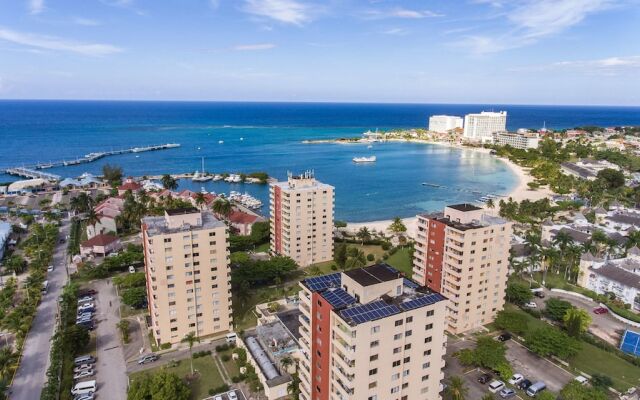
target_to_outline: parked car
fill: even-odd
[[[97,291],[93,289],[82,289],[78,291],[78,296],[83,297],[81,296],[93,295],[97,294]]]
[[[77,357],[74,360],[74,364],[77,366],[84,364],[93,364],[97,361],[96,360],[93,356],[89,355],[85,355]]]
[[[480,375],[477,379],[478,382],[482,384],[486,384],[487,383],[492,379],[491,375],[485,373],[485,374]]]
[[[95,309],[95,304],[93,303],[86,303],[79,306],[78,307],[78,311],[82,311],[93,310]]]
[[[48,272],[50,272],[54,271],[54,265],[49,265],[47,269]]]
[[[512,335],[506,332],[498,336],[498,341],[503,342],[511,339],[512,337]]]
[[[155,354],[151,353],[140,357],[138,360],[138,364],[142,365],[148,363],[156,361],[159,357]]]
[[[498,392],[505,387],[505,386],[504,382],[497,380],[493,380],[489,385],[489,391],[493,393],[497,393]]]
[[[76,367],[73,371],[74,373],[78,373],[82,371],[92,369],[92,364],[86,363],[88,364],[81,364],[81,365]]]
[[[535,291],[534,294],[535,297],[541,298],[545,298],[545,296],[544,292],[540,291]]]
[[[238,398],[235,392],[236,391],[231,391],[227,393],[227,398],[228,396],[229,400],[238,400]]]
[[[217,395],[216,397],[215,395],[213,400],[223,400],[222,396],[221,395]]]
[[[95,300],[94,297],[87,295],[88,296],[84,296],[78,299],[79,304],[80,303],[93,302]]]
[[[608,311],[608,309],[603,307],[598,307],[593,310],[593,312],[596,314],[606,314]]]
[[[503,388],[499,393],[499,395],[500,397],[505,399],[510,398],[515,396],[516,394],[515,390],[514,390],[510,388]]]
[[[95,325],[93,321],[89,321],[87,322],[83,322],[77,323],[77,325],[85,328],[90,331],[94,330],[95,329]]]
[[[130,266],[128,267],[129,273],[135,273],[136,271],[134,266]]]
[[[74,398],[74,400],[93,400],[95,399],[95,395],[94,393],[90,393],[88,394],[80,395]]]
[[[538,381],[532,385],[526,390],[526,394],[531,397],[535,397],[541,392],[546,389],[546,385],[543,381]]]
[[[74,373],[73,379],[76,380],[77,380],[88,377],[93,376],[95,372],[94,371],[93,369],[88,369],[90,370],[84,370],[75,374]]]
[[[517,385],[524,380],[524,376],[522,374],[516,373],[509,379],[508,383],[515,386]]]
[[[535,302],[531,301],[527,303],[524,306],[524,307],[529,308],[537,308],[537,304]]]
[[[586,385],[587,384],[589,380],[585,377],[581,375],[579,375],[574,378],[575,382],[576,381],[582,385]]]
[[[525,390],[529,388],[533,383],[533,382],[527,379],[525,379],[519,383],[518,386],[521,390]]]

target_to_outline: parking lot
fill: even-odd
[[[525,347],[512,340],[505,342],[507,349],[506,357],[513,369],[514,373],[519,373],[532,382],[541,381],[545,382],[548,390],[557,393],[569,382],[575,377],[558,366],[545,359],[541,358],[530,352]],[[487,384],[481,384],[476,380],[484,373],[488,373],[495,378],[495,374],[481,369],[462,366],[453,355],[457,351],[475,346],[475,342],[469,339],[462,340],[449,338],[447,349],[446,364],[444,371],[446,377],[459,376],[463,378],[468,388],[468,399],[480,399],[489,392]],[[526,396],[520,395],[513,398],[527,398]],[[500,398],[496,393],[495,398]]]

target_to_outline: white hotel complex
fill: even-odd
[[[506,111],[494,112],[486,112],[484,111],[478,114],[469,114],[465,116],[463,138],[466,140],[476,142],[493,142],[493,133],[506,131],[506,123],[507,113]]]
[[[447,133],[452,130],[463,127],[463,119],[457,116],[439,115],[434,115],[429,118],[429,131],[440,133]]]

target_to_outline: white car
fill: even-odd
[[[524,380],[524,376],[522,374],[516,373],[509,379],[508,383],[515,386],[516,385],[517,385]]]
[[[130,266],[128,267],[129,273],[135,273],[136,271],[134,266]]]
[[[95,309],[95,304],[93,303],[86,303],[79,306],[78,307],[78,311],[82,311],[91,310]]]
[[[47,269],[48,272],[50,272],[54,271],[54,265],[49,265]]]
[[[573,379],[582,385],[586,385],[588,383],[588,379],[585,377],[581,375],[577,376]]]
[[[95,300],[92,296],[85,296],[83,297],[78,299],[78,302],[81,303],[91,302]]]
[[[87,370],[92,369],[92,364],[83,364],[79,366],[75,368],[74,368],[73,372],[76,373],[78,373]]]
[[[238,400],[238,398],[235,392],[236,391],[231,391],[227,393],[227,395],[229,400]]]
[[[489,391],[493,393],[496,393],[506,386],[505,385],[502,381],[497,380],[493,380],[489,385]]]
[[[93,376],[95,372],[94,371],[93,369],[87,369],[89,370],[84,370],[75,374],[74,373],[73,379],[76,380],[88,377]]]
[[[537,308],[537,304],[535,302],[531,301],[527,303],[526,302],[525,307],[530,308]]]
[[[95,394],[93,393],[89,394],[81,395],[79,396],[74,398],[74,400],[94,400],[95,398]]]
[[[213,400],[223,400],[222,396],[220,395],[216,395],[218,396],[215,396]]]

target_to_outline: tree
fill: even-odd
[[[200,342],[200,338],[196,335],[196,333],[192,331],[187,334],[181,341],[182,342],[188,343],[190,355],[190,361],[191,375],[195,374],[194,373],[193,364],[193,357],[192,350],[193,346],[196,342]]]
[[[396,234],[402,233],[407,231],[407,229],[400,217],[395,217],[389,228],[390,231]]]
[[[76,325],[72,325],[74,326],[69,327],[67,333],[68,340],[70,340],[78,348],[85,348],[88,344],[90,340],[90,336],[88,330],[82,326]]]
[[[364,242],[370,240],[371,238],[371,234],[366,226],[362,226],[356,234],[356,235],[360,240],[361,238],[361,244],[364,245]]]
[[[547,391],[541,391],[537,396],[537,400],[556,400],[556,396],[551,392]]]
[[[611,378],[608,376],[601,374],[597,374],[597,373],[592,375],[591,381],[591,385],[595,388],[597,388],[604,391],[609,389],[608,388],[612,386],[613,386],[613,382]]]
[[[591,387],[585,386],[574,380],[572,380],[561,390],[560,395],[563,400],[607,400],[608,396],[603,392],[597,389]]]
[[[164,188],[168,190],[174,190],[178,188],[178,184],[177,180],[170,175],[166,174],[161,177],[161,182]]]
[[[347,260],[347,245],[344,243],[339,243],[335,246],[334,253],[334,260],[340,267],[344,268]]]
[[[103,178],[112,186],[117,186],[121,184],[123,175],[123,171],[121,167],[115,165],[105,164],[102,169]]]
[[[507,299],[514,304],[521,305],[525,304],[530,301],[534,297],[529,287],[523,284],[516,282],[510,282],[507,287],[506,292]]]
[[[281,359],[280,358],[280,363],[285,370],[288,370],[289,367],[294,364],[294,362],[292,358],[288,356],[286,356]]]
[[[545,301],[545,314],[550,318],[556,321],[562,321],[565,315],[569,309],[573,308],[573,305],[567,301],[554,298],[550,298]]]
[[[526,337],[526,342],[529,348],[535,353],[543,357],[554,355],[563,359],[569,358],[574,355],[580,350],[581,346],[579,341],[569,336],[556,328],[548,326],[537,329],[529,332]]]
[[[206,199],[204,195],[204,193],[200,192],[196,194],[195,201],[196,205],[201,209],[204,209],[204,205],[206,204]]]
[[[449,383],[445,391],[448,396],[451,400],[465,400],[468,392],[468,389],[463,379],[458,376],[453,376],[449,379]]]
[[[15,254],[10,257],[4,261],[4,266],[6,270],[14,273],[19,274],[23,272],[27,268],[27,263],[25,259],[18,255]]]
[[[570,336],[574,337],[578,337],[587,330],[590,324],[592,319],[588,312],[580,308],[575,308],[575,307],[567,310],[563,318],[565,328]]]
[[[95,226],[100,222],[100,218],[92,207],[88,210],[87,217],[87,224],[93,227],[95,231]],[[95,235],[99,233],[95,232]]]
[[[489,198],[486,202],[486,204],[487,208],[492,209],[496,208],[495,207],[495,203],[493,199],[491,198]]]
[[[134,287],[124,290],[122,293],[122,301],[131,307],[136,308],[141,308],[145,302],[147,293],[145,287]]]
[[[606,188],[611,189],[616,189],[621,187],[625,185],[625,180],[624,173],[615,169],[607,168],[599,171],[597,175],[597,179],[603,181],[605,184]]]
[[[521,334],[526,332],[528,328],[528,320],[527,316],[519,312],[506,310],[502,310],[498,312],[498,313],[496,318],[494,322],[496,326],[500,328],[517,334]]]
[[[152,375],[146,373],[141,377],[131,380],[127,396],[128,400],[189,400],[191,393],[191,389],[175,374],[164,371],[161,371]]]
[[[232,207],[231,203],[227,200],[221,199],[217,199],[213,204],[212,208],[214,212],[215,213],[219,216],[224,218],[228,218],[232,211]]]

